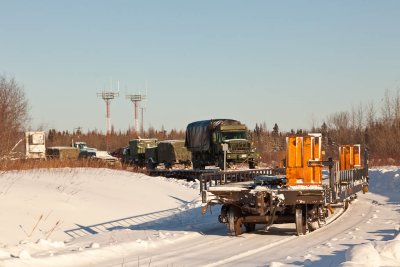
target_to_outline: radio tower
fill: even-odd
[[[139,132],[139,122],[138,118],[139,114],[139,110],[140,102],[146,99],[146,95],[137,94],[133,94],[131,95],[126,95],[126,98],[130,100],[131,100],[134,105],[134,130],[137,132]],[[143,109],[142,111],[142,124],[143,122]]]
[[[106,105],[106,127],[107,135],[109,135],[111,131],[110,116],[110,106],[111,100],[115,99],[114,98],[119,96],[119,81],[118,83],[118,92],[105,91],[98,93],[97,92],[97,96],[102,98],[105,101]]]

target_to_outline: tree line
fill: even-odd
[[[254,128],[249,129],[249,133],[263,163],[273,166],[279,166],[285,156],[286,144],[286,135],[293,133],[303,133],[318,132],[322,133],[323,145],[326,157],[337,158],[338,146],[342,144],[359,144],[368,149],[370,156],[370,163],[374,165],[400,165],[400,156],[398,152],[400,148],[400,90],[391,91],[386,89],[379,106],[372,102],[353,107],[350,111],[339,111],[330,115],[319,125],[314,125],[309,129],[293,129],[289,132],[280,131],[278,123],[275,123],[272,129],[268,129],[265,122],[257,123]],[[29,104],[22,86],[17,83],[15,79],[0,74],[0,159],[8,158],[16,152],[21,150],[24,146],[18,145],[23,138],[23,134],[29,127],[30,120],[29,115]],[[84,133],[80,128],[71,132],[51,129],[47,132],[46,146],[68,146],[74,141],[86,141],[88,146],[103,150],[112,151],[119,148],[127,146],[130,140],[136,138],[156,138],[160,140],[184,139],[186,131],[174,129],[167,131],[163,128],[158,130],[150,126],[146,131],[140,134],[132,130],[120,131],[111,130],[111,134],[107,135],[97,130],[90,130]]]
[[[265,123],[257,124],[254,130],[254,140],[262,158],[267,161],[275,163],[279,159],[284,157],[285,145],[285,138],[288,134],[295,133],[322,133],[322,141],[326,159],[327,157],[338,158],[338,145],[355,144],[359,144],[368,150],[370,159],[370,164],[375,165],[400,165],[400,90],[391,91],[386,90],[382,99],[381,105],[377,106],[372,102],[354,107],[349,111],[341,111],[331,114],[322,122],[320,126],[314,126],[309,129],[301,129],[284,133],[280,132],[277,123],[270,132],[266,128]]]

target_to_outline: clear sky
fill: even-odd
[[[318,125],[330,114],[373,101],[378,105],[386,90],[399,88],[400,68],[400,1],[186,1],[81,1],[1,0],[0,33],[0,73],[14,77],[24,88],[31,107],[32,126],[72,131],[75,127],[82,127],[84,131],[96,129],[106,131],[105,102],[95,94],[104,90],[116,89],[120,80],[120,96],[111,103],[111,121],[116,129],[126,130],[134,125],[132,103],[125,98],[125,94],[144,93],[147,80],[148,96],[144,127],[184,129],[191,121],[215,118],[229,118],[241,120],[251,128],[258,122],[265,122],[270,130],[276,122],[282,130],[310,128],[314,120]]]

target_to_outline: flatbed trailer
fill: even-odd
[[[237,182],[248,181],[252,181],[255,176],[262,175],[271,175],[275,174],[284,173],[284,169],[259,168],[261,169],[234,170],[222,171],[219,169],[206,169],[202,170],[192,169],[152,169],[147,171],[148,176],[161,176],[169,178],[184,179],[191,181],[199,180],[200,184],[200,192],[208,188],[213,185],[223,184]]]
[[[356,193],[368,191],[368,165],[367,152],[365,155],[364,166],[351,169],[342,168],[341,162],[336,162],[331,159],[327,161],[321,161],[320,135],[311,135],[293,136],[288,138],[288,147],[285,174],[259,175],[252,180],[231,183],[224,179],[224,183],[208,182],[202,191],[202,198],[203,204],[202,213],[205,213],[209,205],[221,205],[221,211],[218,222],[226,224],[232,235],[241,235],[243,226],[248,231],[254,231],[256,224],[264,224],[267,228],[276,223],[295,223],[297,234],[302,235],[322,227],[325,223],[329,213],[333,213],[332,204],[343,204],[346,209],[349,201],[356,197]],[[322,169],[325,165],[329,170],[328,178],[323,184]],[[212,180],[211,176],[216,174],[203,174]]]

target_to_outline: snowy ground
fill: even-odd
[[[296,237],[293,224],[277,225],[266,231],[260,226],[255,233],[247,233],[237,237],[229,236],[226,227],[216,221],[219,211],[216,206],[205,217],[200,214],[201,203],[198,183],[148,176],[129,172],[104,169],[60,169],[7,172],[0,174],[0,266],[148,266],[351,266],[400,266],[400,168],[370,169],[370,193],[358,197],[344,214],[332,223],[306,236]]]

